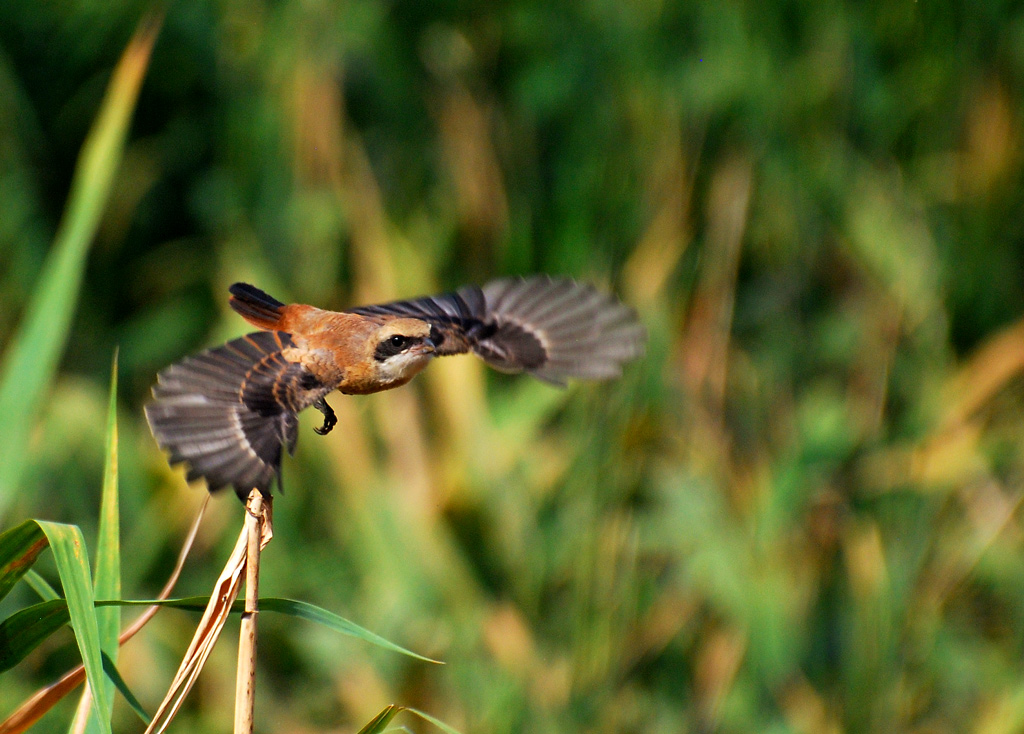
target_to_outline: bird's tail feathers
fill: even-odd
[[[265,330],[275,330],[281,328],[281,321],[284,315],[285,304],[279,301],[258,288],[246,283],[235,283],[229,289],[231,296],[229,303],[232,308],[250,323]]]

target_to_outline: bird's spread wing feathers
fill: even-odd
[[[169,452],[171,464],[186,463],[189,481],[205,477],[212,491],[231,484],[243,498],[254,487],[266,492],[280,473],[282,447],[293,452],[298,428],[297,413],[325,391],[319,389],[317,379],[300,365],[286,360],[281,351],[293,345],[289,335],[281,332],[257,332],[173,364],[158,375],[158,382],[153,391],[155,401],[146,406],[146,415],[158,444]]]
[[[631,309],[589,285],[581,285],[570,279],[556,279],[542,275],[526,278],[512,278],[493,281],[482,288],[470,286],[451,293],[352,309],[352,313],[367,315],[391,315],[420,318],[436,326],[444,337],[436,351],[440,355],[473,351],[494,368],[508,372],[526,372],[551,383],[564,385],[568,378],[607,379],[621,375],[622,364],[643,354],[646,335]]]

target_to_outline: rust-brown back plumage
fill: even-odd
[[[178,362],[160,373],[146,414],[157,442],[169,452],[171,464],[186,463],[189,481],[204,477],[212,491],[231,484],[243,499],[253,487],[267,494],[280,473],[282,449],[294,450],[299,412],[312,405],[326,415],[321,434],[333,427],[333,412],[323,399],[330,392],[369,393],[404,384],[434,356],[473,352],[494,368],[508,372],[523,372],[560,386],[570,378],[607,379],[620,375],[623,364],[642,355],[647,335],[630,308],[588,285],[542,276],[496,280],[483,287],[468,286],[452,293],[333,312],[302,305],[286,305],[251,285],[239,283],[231,286],[231,308],[263,330]]]

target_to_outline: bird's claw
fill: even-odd
[[[333,410],[326,402],[323,397],[313,403],[313,407],[323,413],[324,417],[323,426],[314,428],[314,431],[319,435],[328,435],[337,423],[336,415]]]

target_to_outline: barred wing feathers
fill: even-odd
[[[243,500],[253,487],[267,494],[276,478],[279,482],[282,450],[294,451],[298,425],[297,413],[311,402],[308,391],[316,381],[302,366],[285,360],[281,351],[293,345],[289,335],[282,332],[257,332],[175,363],[160,373],[153,391],[155,401],[146,406],[146,416],[158,444],[170,453],[170,464],[185,463],[189,482],[204,477],[211,492],[231,484]]]
[[[482,288],[469,286],[452,293],[353,309],[353,313],[365,315],[389,315],[420,318],[436,326],[444,338],[437,350],[438,355],[474,352],[494,368],[507,372],[526,372],[553,384],[564,385],[569,378],[608,379],[621,375],[623,364],[643,354],[647,334],[637,320],[634,312],[614,298],[590,286],[567,279],[539,275],[526,278],[514,278],[492,281]]]

